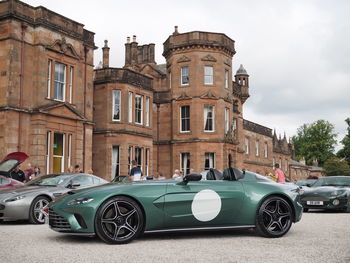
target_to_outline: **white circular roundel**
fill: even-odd
[[[191,205],[192,212],[194,216],[197,220],[205,222],[214,219],[219,213],[221,209],[221,198],[215,191],[207,189],[201,191],[196,194],[192,202],[192,207]]]

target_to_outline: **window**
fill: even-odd
[[[259,141],[257,140],[256,139],[255,144],[256,156],[259,156]]]
[[[142,103],[143,97],[144,96],[136,94],[135,97],[135,123],[140,124],[142,124],[143,120],[142,111],[143,111],[142,107],[143,107]]]
[[[47,133],[47,139],[46,156],[46,174],[49,174],[50,172],[50,161],[51,149],[50,145],[51,147],[51,133],[49,130]]]
[[[67,155],[68,153],[67,160],[67,167],[71,167],[72,165],[71,159],[72,151],[72,134],[69,134],[68,137],[68,151]]]
[[[169,89],[172,89],[172,76],[170,71],[169,74]]]
[[[189,132],[190,130],[190,106],[181,106],[181,124],[180,131],[183,132]]]
[[[111,178],[112,180],[120,175],[120,157],[119,146],[112,146],[112,171]]]
[[[186,152],[187,153],[181,153],[181,169],[183,172],[184,177],[186,175],[190,172],[190,153]]]
[[[55,71],[54,90],[54,99],[57,100],[64,101],[65,95],[66,77],[66,65],[60,63],[56,63],[55,66]]]
[[[211,66],[205,66],[204,69],[204,84],[207,85],[213,85],[213,67]]]
[[[249,140],[250,139],[246,138],[244,140],[244,149],[246,154],[249,154]]]
[[[48,62],[48,67],[47,82],[47,98],[50,98],[51,96],[51,78],[52,64],[52,60],[49,59]]]
[[[275,157],[273,157],[273,169],[275,169],[275,166],[276,162]]]
[[[146,110],[145,108],[146,114],[146,119],[145,123],[147,127],[148,126],[150,125],[150,98],[148,97],[146,97]]]
[[[72,103],[73,93],[73,77],[74,69],[71,65],[70,69],[69,80],[69,103]]]
[[[130,173],[132,166],[132,162],[133,158],[132,157],[132,153],[133,147],[131,146],[129,146],[128,151],[128,174]]]
[[[212,152],[206,152],[205,155],[205,170],[209,170],[210,168],[214,168],[215,166],[215,156],[214,158],[215,154]]]
[[[189,85],[189,69],[187,65],[186,67],[182,67],[181,70],[181,85]]]
[[[135,160],[137,164],[137,165],[142,171],[142,148],[138,147],[135,147]]]
[[[229,131],[229,108],[225,108],[224,116],[225,118],[225,130],[224,128],[225,134]]]
[[[93,179],[91,176],[83,175],[79,175],[81,176],[77,176],[72,179],[71,184],[71,185],[78,184],[79,184],[79,187],[82,187],[92,185],[94,184]]]
[[[287,173],[288,169],[288,159],[285,159],[285,170]]]
[[[264,147],[264,157],[267,158],[268,156],[268,146],[267,142],[265,142]]]
[[[128,121],[131,122],[132,122],[132,99],[133,101],[132,96],[132,92],[128,92]]]
[[[225,75],[224,86],[227,90],[229,87],[229,71],[227,70],[225,70]]]
[[[120,115],[121,103],[121,91],[119,90],[113,90],[113,113],[112,120],[115,121],[120,121],[121,113]]]
[[[145,154],[145,170],[146,176],[149,176],[149,154],[150,150],[148,149],[146,149]]]
[[[60,133],[54,133],[53,155],[53,173],[60,173],[64,172],[64,154],[65,150],[64,143],[65,141],[64,134]]]
[[[213,131],[215,130],[214,123],[214,106],[209,105],[205,105],[204,110],[204,130],[207,131]]]

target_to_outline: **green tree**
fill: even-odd
[[[341,175],[350,176],[350,165],[344,160],[336,157],[332,157],[326,161],[325,162],[323,167],[327,176],[336,176]]]
[[[337,156],[341,158],[344,158],[348,163],[350,166],[350,118],[348,118],[344,121],[346,122],[348,126],[347,130],[347,134],[345,136],[342,140],[341,143],[343,144],[343,148],[342,149],[338,151]]]
[[[336,144],[336,135],[333,130],[334,130],[334,126],[327,121],[323,120],[319,120],[311,124],[305,124],[299,127],[297,131],[297,135],[292,137],[292,141],[294,146],[296,158],[299,159],[304,156],[307,164],[312,165],[313,160],[317,160],[321,167],[327,159],[334,156],[334,148]]]

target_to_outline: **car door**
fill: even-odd
[[[202,227],[211,226],[234,225],[236,221],[237,216],[240,212],[245,195],[243,188],[242,183],[238,181],[208,180],[202,181],[191,181],[185,185],[180,182],[168,183],[166,193],[164,200],[164,209],[165,215],[164,217],[165,227],[170,228],[179,228]]]

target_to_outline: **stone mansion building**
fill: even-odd
[[[128,175],[132,160],[136,160],[145,175],[152,175],[159,171],[169,179],[176,168],[182,169],[186,175],[191,167],[197,172],[211,168],[224,169],[230,165],[263,174],[271,172],[276,162],[292,179],[305,177],[309,172],[302,168],[291,168],[292,146],[285,137],[279,138],[270,128],[244,119],[244,104],[250,95],[249,75],[242,65],[237,70],[232,68],[232,59],[236,52],[234,40],[224,34],[198,31],[179,33],[177,28],[164,42],[163,55],[167,63],[158,65],[155,59],[155,44],[139,45],[135,36],[125,42],[125,64],[119,68],[110,67],[108,41],[104,42],[102,63],[94,69],[93,54],[96,48],[93,33],[85,29],[83,25],[43,7],[33,7],[17,0],[0,1],[0,159],[10,152],[23,151],[30,155],[30,163],[39,165],[44,173],[64,173],[71,165],[80,164],[84,170],[93,169],[95,174],[109,180],[115,177]]]

